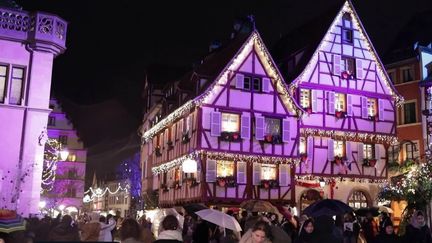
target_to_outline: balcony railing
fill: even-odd
[[[67,22],[57,16],[52,14],[39,12],[31,13],[25,11],[21,11],[3,8],[0,8],[0,38],[10,39],[22,41],[27,41],[31,47],[54,51],[56,53],[63,53],[66,48],[65,44],[66,42]]]

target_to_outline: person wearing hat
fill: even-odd
[[[381,231],[377,237],[375,242],[378,243],[396,243],[400,242],[400,238],[396,235],[394,231],[393,224],[390,218],[386,218],[382,223],[382,226],[383,230]]]

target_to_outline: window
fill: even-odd
[[[55,126],[56,120],[56,118],[52,116],[49,116],[48,119],[48,125],[51,126]]]
[[[419,155],[419,149],[418,151],[419,146],[419,142],[418,141],[414,141],[416,142],[410,143],[411,142],[406,143],[404,147],[405,151],[405,160],[414,160],[418,159]]]
[[[259,78],[253,78],[253,90],[256,91],[260,92],[261,90],[261,79]]]
[[[282,143],[281,128],[281,120],[276,118],[270,118],[266,117],[265,120],[265,121],[264,142],[275,143]]]
[[[407,68],[403,68],[401,69],[402,75],[402,81],[403,83],[411,81],[415,80],[414,79],[414,69],[411,67],[405,67]]]
[[[261,164],[261,179],[264,180],[276,180],[276,165],[272,164]]]
[[[344,143],[343,141],[339,141],[335,140],[333,144],[334,148],[334,156],[340,157],[344,157],[344,151],[345,153],[344,148],[345,148]]]
[[[392,163],[399,162],[399,145],[392,145],[394,146],[389,146],[388,151],[388,157],[389,163]]]
[[[372,144],[364,144],[363,147],[363,158],[366,159],[373,159],[375,156],[375,152],[374,145]]]
[[[76,161],[76,154],[72,153],[69,153],[67,160],[67,161],[74,162]]]
[[[60,135],[58,139],[61,144],[63,145],[67,145],[68,136],[66,135]]]
[[[307,144],[306,139],[305,137],[300,137],[299,144],[299,153],[301,154],[305,154],[306,152],[306,148]]]
[[[396,77],[396,73],[393,69],[392,71],[388,71],[388,75],[392,82],[393,83],[397,83]]]
[[[368,203],[367,198],[364,192],[360,191],[353,191],[348,200],[348,205],[352,208],[358,209],[360,208],[364,208],[368,207]]]
[[[310,98],[311,100],[311,94],[310,96],[311,91],[307,89],[301,89],[300,92],[300,104],[302,108],[309,108],[311,107],[311,103]]]
[[[346,106],[345,95],[341,93],[336,93],[335,96],[335,111],[344,112],[346,112]]]
[[[8,70],[6,65],[0,65],[0,103],[4,103],[4,100],[6,95],[6,91],[7,75]]]
[[[11,86],[10,93],[9,103],[12,104],[17,105],[21,105],[23,93],[22,91],[24,82],[24,68],[13,67],[12,70]]]
[[[232,161],[217,161],[217,177],[223,177],[234,176],[234,162]]]
[[[239,132],[240,122],[239,123],[240,116],[237,114],[226,113],[222,113],[222,122],[221,126],[222,132]]]
[[[349,75],[355,75],[355,60],[353,58],[343,57],[341,59],[341,73],[347,72],[346,73]]]
[[[244,77],[244,81],[243,86],[245,90],[250,90],[251,86],[251,78],[249,77]]]
[[[368,116],[373,117],[377,115],[377,103],[376,99],[371,98],[367,98],[368,110]]]
[[[352,44],[353,42],[353,36],[352,21],[350,16],[347,12],[343,17],[342,32],[342,40],[344,43],[348,43]]]
[[[403,119],[404,117],[403,124],[417,123],[416,122],[416,103],[415,101],[413,102],[405,103],[403,106]]]

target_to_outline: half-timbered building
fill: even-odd
[[[191,202],[203,202],[207,204],[236,205],[247,199],[260,199],[269,200],[275,203],[293,203],[295,192],[293,187],[294,179],[294,166],[298,160],[299,135],[298,130],[299,118],[302,112],[290,96],[286,85],[257,31],[253,30],[246,33],[239,33],[225,45],[212,52],[193,71],[188,73],[179,81],[177,86],[182,105],[143,131],[142,162],[147,168],[151,168],[144,177],[153,181],[153,189],[159,190],[159,206],[179,205]],[[196,170],[190,170],[190,165],[196,165]]]
[[[339,199],[356,208],[373,205],[379,186],[387,177],[386,165],[387,161],[386,149],[396,138],[396,107],[402,100],[394,88],[351,2],[347,0],[319,19],[284,38],[275,48],[275,56],[277,55],[279,69],[289,83],[291,93],[306,112],[300,123],[300,131],[299,152],[303,160],[296,168],[296,199],[301,210],[312,201],[323,197]]]

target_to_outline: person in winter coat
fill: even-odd
[[[348,213],[344,215],[343,232],[343,242],[346,243],[357,243],[357,241],[360,231],[360,225],[357,221],[352,213]]]
[[[239,242],[240,243],[269,243],[273,242],[270,239],[272,238],[270,224],[269,226],[268,222],[262,221],[261,220],[257,222],[256,221],[255,225],[244,234]]]
[[[179,243],[183,242],[182,235],[179,227],[179,223],[177,219],[174,215],[167,215],[163,220],[161,224],[162,224],[162,230],[154,243]]]
[[[99,214],[95,212],[94,212],[89,215],[90,220],[91,221],[86,223],[82,223],[78,226],[81,231],[81,240],[84,241],[98,241],[99,239],[99,235],[101,227],[100,223],[99,222]]]
[[[219,243],[237,243],[239,240],[236,234],[232,230],[228,229],[221,230],[221,232],[222,232],[219,239]]]
[[[76,227],[72,226],[72,217],[68,215],[64,215],[60,223],[50,231],[48,238],[49,241],[80,241],[78,229]]]
[[[112,218],[109,219],[108,223],[106,223],[107,221],[105,217],[103,216],[101,216],[99,220],[101,227],[99,235],[99,241],[104,242],[112,242],[113,240],[111,231],[116,227],[116,221]]]
[[[321,242],[338,243],[342,243],[342,239],[337,237],[334,233],[336,228],[334,220],[329,216],[320,216],[315,219],[315,221],[314,228],[316,232],[316,236],[320,243]]]
[[[124,220],[123,221],[120,228],[120,237],[121,243],[141,243],[143,242],[139,241],[140,235],[140,225],[134,219],[128,218]]]
[[[314,228],[314,223],[313,219],[310,218],[305,221],[301,227],[299,236],[296,238],[295,243],[311,243],[315,242],[316,238],[316,234]]]
[[[405,242],[410,243],[432,243],[431,232],[428,226],[427,225],[426,226],[424,213],[421,211],[417,211],[413,214],[412,219],[410,224],[406,226],[406,232],[404,238]]]
[[[210,239],[210,230],[209,223],[206,221],[198,221],[195,229],[192,235],[192,242],[195,243],[208,243]]]
[[[381,222],[381,227],[384,229],[382,230],[384,231],[380,232],[375,241],[377,243],[399,243],[400,241],[399,237],[394,233],[393,223],[392,222],[390,218],[388,218]]]

